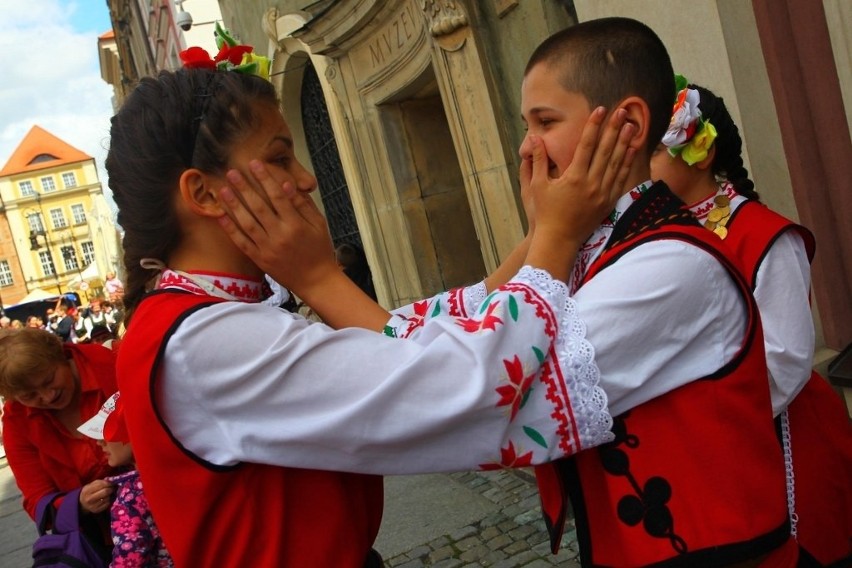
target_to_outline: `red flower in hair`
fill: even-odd
[[[185,68],[205,69],[212,71],[235,71],[246,74],[253,74],[269,81],[271,61],[266,57],[257,55],[253,52],[253,46],[243,45],[229,32],[216,22],[215,36],[218,52],[212,59],[207,51],[199,47],[191,47],[181,52],[180,57]]]
[[[207,51],[200,47],[194,46],[182,51],[179,55],[181,60],[185,68],[195,68],[212,70],[216,70],[216,63],[210,56]]]
[[[244,45],[239,45],[231,46],[226,43],[224,43],[215,58],[215,62],[218,63],[226,60],[230,62],[231,64],[236,66],[242,64],[243,55],[246,53],[250,53],[254,50],[252,46]]]

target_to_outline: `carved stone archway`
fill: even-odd
[[[320,74],[356,213],[380,297],[390,306],[405,303],[442,289],[475,281],[496,267],[524,235],[511,177],[517,175],[496,117],[489,77],[468,17],[461,2],[426,0],[385,1],[373,0],[344,0],[309,4],[303,10],[289,14],[271,13],[266,25],[279,50],[290,53],[299,49],[310,56]]]

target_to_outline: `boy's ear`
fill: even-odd
[[[225,211],[220,204],[213,187],[214,180],[208,175],[195,168],[189,168],[182,173],[179,180],[179,189],[181,198],[191,212],[201,216],[214,217],[221,217]]]
[[[626,98],[619,104],[617,108],[623,108],[628,112],[626,122],[633,124],[636,130],[633,137],[628,146],[638,151],[642,151],[646,146],[650,121],[650,110],[646,102],[641,98],[637,96],[631,96]]]

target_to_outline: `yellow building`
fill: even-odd
[[[35,125],[24,138],[0,172],[0,194],[7,218],[12,242],[24,280],[26,294],[39,289],[52,294],[77,291],[84,302],[101,294],[104,274],[115,269],[119,259],[118,235],[98,177],[95,159]],[[3,296],[6,305],[14,304],[21,298]]]

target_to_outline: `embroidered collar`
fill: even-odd
[[[214,296],[234,301],[253,302],[260,302],[263,296],[264,287],[262,282],[245,278],[241,276],[217,273],[188,272],[181,272],[166,268],[162,272],[155,289],[179,289],[191,292],[195,294]]]
[[[638,185],[618,199],[613,210],[581,247],[570,276],[569,289],[572,295],[577,291],[589,267],[597,258],[611,235],[615,225],[627,209],[654,184],[650,179],[643,183]]]

